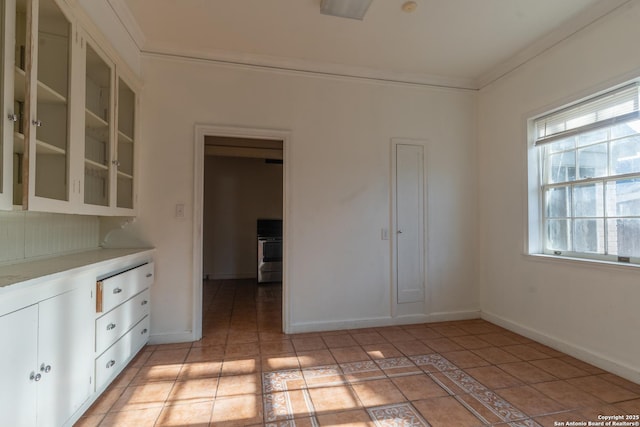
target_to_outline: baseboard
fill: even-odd
[[[184,332],[167,333],[159,334],[151,334],[149,338],[149,345],[164,344],[169,344],[187,342],[194,342],[193,333],[190,331],[186,331]]]
[[[410,315],[406,315],[394,317],[387,316],[381,317],[353,319],[348,319],[340,321],[314,322],[296,323],[292,324],[287,332],[291,334],[300,333],[330,331],[338,330],[393,326],[435,322],[446,321],[474,319],[480,317],[480,313],[477,309],[472,311],[440,312],[427,315],[423,314]]]
[[[635,383],[640,384],[640,373],[638,367],[633,367],[621,362],[615,361],[603,355],[580,346],[566,342],[566,341],[554,336],[523,325],[500,316],[485,311],[481,311],[481,318],[543,344],[607,371],[615,374]]]
[[[464,320],[479,319],[481,316],[481,312],[478,308],[477,310],[454,311],[450,312],[440,312],[432,313],[428,315],[428,322],[438,322],[453,321]]]

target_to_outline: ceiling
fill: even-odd
[[[373,0],[363,21],[320,15],[320,0],[123,0],[134,19],[130,32],[143,52],[169,54],[246,64],[428,84],[477,89],[487,84],[630,0],[416,0],[418,7],[412,14],[400,9],[405,0]]]

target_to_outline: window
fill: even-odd
[[[528,175],[535,183],[537,200],[533,204],[537,212],[533,216],[530,208],[530,239],[538,240],[530,244],[530,252],[581,258],[589,258],[621,262],[640,263],[640,113],[638,84],[634,83],[532,120],[533,143],[529,165],[536,170]]]

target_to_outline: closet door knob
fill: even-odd
[[[32,120],[32,124],[36,126],[37,127],[41,127],[42,125],[42,121],[40,120]]]
[[[17,122],[18,120],[18,116],[15,114],[9,114],[8,117],[9,121],[13,122]]]

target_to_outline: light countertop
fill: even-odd
[[[0,291],[9,289],[3,289],[19,283],[35,280],[80,268],[91,266],[114,259],[154,251],[150,248],[107,249],[99,248],[76,253],[35,260],[28,260],[13,264],[0,266]]]

